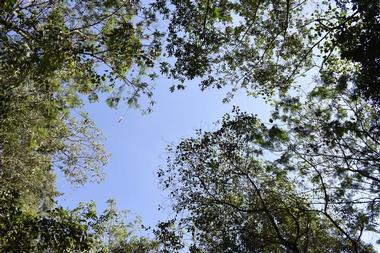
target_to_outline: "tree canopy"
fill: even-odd
[[[362,124],[358,125],[352,124],[352,110],[342,101],[334,101],[335,108],[330,108],[327,101],[308,101],[304,104],[293,99],[280,102],[285,114],[274,111],[273,119],[287,122],[283,126],[273,123],[264,124],[254,115],[237,112],[235,116],[226,115],[220,125],[220,129],[213,132],[198,132],[198,138],[184,139],[172,152],[167,169],[163,169],[158,172],[163,188],[167,190],[173,201],[173,207],[179,227],[183,228],[194,239],[193,249],[209,252],[268,252],[276,251],[293,252],[374,252],[363,237],[366,232],[379,233],[378,222],[378,151],[375,147],[378,133],[364,129],[372,119],[371,115],[377,118],[378,112],[371,111],[366,104],[354,109],[360,111],[357,116]]]
[[[159,33],[148,33],[144,27],[150,23],[149,19],[135,19],[136,15],[141,12],[137,2],[115,1],[21,1],[7,0],[2,2],[0,12],[0,66],[1,86],[0,95],[1,107],[0,130],[1,140],[0,149],[2,154],[0,162],[2,169],[1,185],[8,185],[12,188],[19,184],[21,193],[27,191],[27,195],[35,199],[41,199],[41,195],[46,195],[48,200],[54,196],[54,190],[46,190],[54,187],[52,166],[61,168],[68,179],[76,183],[82,184],[94,176],[98,177],[108,156],[101,145],[102,135],[85,113],[80,111],[85,96],[91,101],[97,101],[100,93],[108,93],[107,104],[114,108],[121,100],[132,106],[137,105],[137,98],[144,94],[151,98],[150,85],[142,81],[142,74],[147,72],[147,68],[159,54],[157,37]],[[130,75],[131,68],[138,72],[135,76]],[[30,199],[31,204],[39,201]]]
[[[155,11],[160,13],[164,19],[168,20],[168,28],[166,46],[166,53],[174,58],[174,62],[161,62],[161,71],[183,83],[188,79],[201,78],[200,88],[230,86],[231,94],[240,89],[246,89],[249,95],[270,97],[277,92],[284,94],[295,87],[297,81],[313,68],[322,69],[336,57],[348,60],[357,65],[356,87],[361,94],[374,101],[378,101],[378,51],[379,3],[375,1],[338,0],[334,1],[263,0],[241,1],[218,1],[202,0],[192,1],[158,0],[152,6]]]
[[[218,125],[219,129],[211,132],[198,131],[196,138],[183,139],[176,147],[170,148],[168,167],[157,172],[162,185],[172,199],[173,210],[177,213],[170,223],[179,227],[172,237],[174,248],[185,246],[177,240],[182,236],[191,238],[190,252],[374,252],[374,240],[368,245],[367,234],[379,234],[378,192],[379,168],[379,141],[378,73],[379,5],[378,1],[336,1],[332,2],[294,1],[257,1],[158,1],[157,7],[170,21],[167,48],[177,61],[168,68],[168,73],[177,79],[201,77],[201,87],[232,85],[232,91],[243,88],[253,95],[261,94],[270,98],[273,110],[270,122],[263,122],[254,115],[238,112],[231,116],[227,115]],[[313,81],[309,84],[302,83],[302,72],[313,70]]]
[[[85,99],[94,102],[105,93],[107,104],[112,108],[124,102],[130,106],[137,106],[137,99],[143,95],[151,99],[151,85],[143,79],[159,53],[158,47],[160,34],[146,30],[151,20],[137,17],[142,11],[138,2],[130,1],[51,1],[35,0],[31,1],[5,0],[0,3],[0,191],[1,195],[0,252],[95,252],[137,251],[154,243],[150,240],[138,237],[130,239],[132,231],[119,219],[108,225],[108,230],[117,225],[123,233],[118,235],[118,243],[108,244],[102,236],[108,233],[103,223],[112,221],[116,215],[114,209],[98,217],[92,210],[80,213],[57,207],[55,198],[58,194],[55,184],[56,169],[60,169],[70,182],[81,185],[89,181],[98,181],[102,179],[102,169],[109,156],[102,146],[103,136],[94,123],[82,109]]]
[[[4,0],[0,5],[0,251],[11,252],[176,252],[184,248],[192,252],[375,252],[375,242],[365,239],[369,233],[379,236],[380,138],[379,106],[380,100],[380,2],[368,0],[315,1],[311,0],[159,0],[147,2],[116,0],[66,1],[24,0]],[[96,215],[94,204],[85,204],[71,211],[56,205],[55,169],[60,169],[70,182],[78,185],[102,179],[102,168],[109,157],[102,144],[104,136],[82,108],[85,101],[96,102],[104,97],[109,107],[116,108],[120,103],[137,108],[142,101],[148,101],[147,111],[154,103],[152,96],[155,80],[160,74],[175,83],[169,90],[184,89],[190,79],[198,80],[201,89],[230,87],[224,102],[229,102],[235,92],[244,89],[249,96],[264,98],[273,109],[269,122],[237,109],[217,123],[214,131],[199,130],[193,138],[184,139],[169,149],[168,166],[158,171],[162,186],[170,196],[175,214],[171,220],[160,223],[155,230],[156,240],[132,235],[133,225],[125,222],[112,201],[102,215]]]

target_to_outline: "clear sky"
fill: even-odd
[[[169,205],[166,194],[159,187],[155,171],[160,166],[165,166],[166,155],[165,148],[168,144],[178,143],[181,138],[194,136],[196,129],[201,128],[205,130],[215,129],[213,123],[218,120],[226,113],[231,112],[233,105],[237,105],[243,110],[257,114],[263,119],[267,119],[270,111],[261,100],[246,96],[242,90],[233,101],[227,104],[221,103],[226,91],[213,89],[202,92],[194,81],[183,91],[169,92],[169,82],[165,80],[160,80],[157,85],[155,96],[156,103],[151,114],[144,115],[138,110],[127,109],[123,104],[118,110],[109,109],[104,102],[86,105],[85,109],[103,132],[107,139],[105,144],[106,148],[112,155],[108,164],[104,169],[106,173],[106,179],[99,184],[87,184],[82,187],[75,189],[61,177],[58,178],[58,189],[65,194],[59,199],[59,203],[65,207],[73,208],[81,201],[95,201],[100,211],[104,209],[106,200],[112,198],[116,200],[119,209],[129,209],[133,215],[140,215],[145,225],[154,226],[158,221],[170,217],[170,208],[158,212],[158,205]],[[122,122],[117,122],[122,115],[126,115]]]

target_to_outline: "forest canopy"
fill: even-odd
[[[311,0],[159,0],[153,1],[95,0],[87,1],[65,0],[4,0],[0,5],[0,252],[160,252],[302,252],[374,252],[380,241],[368,241],[369,235],[379,236],[380,191],[380,2],[368,0],[315,1]],[[97,102],[105,97],[106,104],[112,108],[127,106],[154,112],[154,89],[157,77],[168,78],[168,91],[183,90],[191,79],[197,81],[200,89],[229,89],[223,102],[230,102],[235,93],[242,90],[254,98],[263,97],[272,110],[269,122],[237,108],[217,122],[214,131],[198,130],[194,137],[183,139],[169,148],[168,165],[156,171],[161,185],[171,200],[171,207],[175,214],[171,220],[160,222],[154,230],[154,239],[132,235],[135,223],[128,223],[112,201],[102,215],[97,214],[93,203],[84,204],[73,210],[66,210],[57,204],[56,169],[61,170],[68,180],[78,186],[90,181],[101,181],[109,155],[103,147],[103,135],[83,108],[84,104]]]

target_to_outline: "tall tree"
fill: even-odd
[[[141,12],[139,2],[114,0],[108,1],[39,1],[6,0],[1,2],[0,15],[0,160],[0,186],[9,189],[18,189],[30,207],[37,208],[50,204],[55,194],[53,166],[61,168],[70,181],[81,184],[101,174],[101,169],[108,157],[102,147],[102,138],[99,131],[85,113],[81,112],[82,99],[87,96],[90,101],[97,101],[99,93],[108,93],[107,103],[113,108],[122,100],[132,106],[136,106],[138,97],[144,94],[151,98],[151,85],[146,84],[143,73],[148,74],[148,69],[159,54],[159,32],[150,32],[145,28],[152,21],[148,18],[137,18],[137,14]],[[134,76],[129,73],[132,68],[138,73]]]
[[[169,158],[169,167],[158,172],[162,184],[173,200],[173,209],[177,214],[174,222],[189,235],[193,243],[190,247],[191,252],[335,252],[373,252],[372,248],[363,241],[362,235],[367,231],[378,231],[377,220],[377,208],[378,204],[376,191],[368,188],[370,184],[367,178],[355,176],[351,173],[355,168],[360,175],[362,169],[349,167],[339,170],[335,168],[343,162],[352,162],[338,155],[311,154],[302,142],[310,144],[308,137],[294,137],[292,131],[288,132],[276,125],[267,127],[254,116],[238,112],[234,117],[226,116],[221,123],[220,129],[214,132],[198,132],[198,137],[183,140],[173,152],[173,156]],[[310,138],[318,132],[308,131]],[[305,125],[301,122],[296,126],[300,128]],[[303,116],[309,118],[313,116],[308,114]],[[319,127],[314,124],[309,127]],[[305,153],[309,160],[304,158]]]
[[[138,106],[138,97],[145,95],[151,100],[153,85],[144,82],[158,54],[160,33],[146,30],[152,19],[137,17],[142,12],[138,1],[41,1],[5,0],[0,3],[0,238],[0,252],[149,252],[155,249],[156,243],[146,238],[133,235],[132,224],[126,222],[119,214],[112,203],[101,216],[96,214],[94,205],[89,204],[70,211],[55,205],[54,198],[57,194],[55,186],[55,168],[60,168],[69,181],[80,185],[90,180],[100,180],[102,175],[101,169],[109,157],[102,145],[102,134],[81,107],[86,96],[93,103],[103,93],[108,94],[106,101],[111,108],[123,101],[130,106]]]

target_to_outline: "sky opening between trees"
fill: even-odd
[[[375,252],[379,249],[380,175],[380,2],[367,0],[316,1],[312,0],[160,0],[153,1],[95,0],[86,1],[66,0],[4,0],[0,5],[0,252],[325,252]],[[154,170],[164,196],[167,218],[147,228],[139,218],[130,219],[127,211],[117,210],[115,200],[108,200],[102,213],[97,210],[95,202],[84,202],[71,209],[60,206],[58,199],[62,195],[57,186],[57,172],[74,187],[101,182],[108,173],[104,169],[111,155],[104,146],[105,138],[86,108],[92,103],[99,103],[103,106],[126,111],[125,118],[131,110],[153,115],[161,97],[156,94],[163,84],[166,94],[181,92],[184,97],[195,87],[207,94],[223,94],[223,102],[234,108],[216,121],[213,128],[200,129],[168,146],[166,164]],[[236,97],[246,97],[263,104],[269,115],[254,114],[236,106]],[[196,104],[199,92],[191,101]]]

